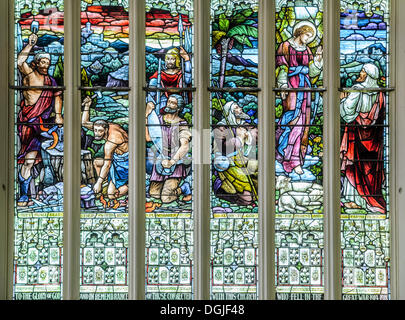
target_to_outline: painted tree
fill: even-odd
[[[224,88],[226,67],[229,50],[234,48],[242,52],[245,46],[252,48],[253,46],[251,39],[258,39],[258,31],[256,18],[258,17],[252,9],[244,9],[233,12],[231,16],[228,16],[224,13],[220,14],[213,23],[212,28],[212,45],[220,56],[220,64],[219,87]]]
[[[53,76],[55,80],[59,86],[63,86],[64,82],[64,63],[62,57],[63,56],[59,56],[58,61],[55,67],[54,75]]]
[[[81,71],[81,86],[86,87],[92,87],[92,82],[90,78],[89,80],[88,74],[85,68],[82,68]],[[82,92],[81,96],[83,101],[86,96],[90,96],[90,98],[93,94],[93,92],[91,91],[82,91]]]

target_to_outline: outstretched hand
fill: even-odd
[[[180,47],[180,55],[184,60],[185,61],[189,61],[190,59],[188,53],[186,51],[183,47]]]
[[[315,56],[316,61],[321,62],[323,59],[323,47],[321,46],[319,46],[316,52],[316,58]]]

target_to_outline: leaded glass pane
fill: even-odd
[[[341,93],[340,111],[341,115],[341,234],[343,299],[358,300],[385,300],[390,298],[390,225],[389,190],[389,133],[388,110],[389,103],[388,94],[379,89],[389,87],[389,0],[374,1],[361,0],[359,1],[341,1],[341,17],[340,32],[341,48],[340,52],[341,70],[341,87],[350,89]]]
[[[323,128],[323,93],[316,90],[323,87],[323,0],[305,1],[294,1],[278,0],[276,4],[276,82],[277,88],[275,105],[276,127],[276,267],[276,298],[280,300],[303,300],[322,299],[324,290],[323,250],[324,246],[323,239]]]
[[[60,300],[62,293],[63,206],[63,84],[64,24],[63,1],[15,1],[15,77],[14,81],[15,97],[15,168],[14,255],[14,300]]]
[[[161,1],[147,0],[146,5],[146,73],[145,78],[147,85],[146,112],[146,203],[145,207],[146,225],[146,299],[163,299],[177,300],[192,299],[193,277],[193,216],[192,203],[193,189],[191,147],[191,137],[193,110],[193,96],[191,90],[193,83],[193,0]]]
[[[121,1],[95,1],[82,1],[81,24],[81,89],[82,106],[81,155],[82,159],[81,188],[81,227],[80,298],[84,300],[128,299],[128,186],[129,152],[128,129],[129,101],[128,97],[129,59],[129,25],[128,6]]]
[[[257,149],[258,99],[257,95],[258,77],[258,1],[234,1],[212,0],[211,5],[211,86],[213,90],[211,97],[211,133],[212,137],[211,194],[211,299],[218,300],[257,299],[258,231],[258,170]],[[231,88],[235,91],[220,91]]]

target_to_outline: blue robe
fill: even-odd
[[[129,159],[129,154],[128,152],[121,155],[114,153],[113,156],[111,167],[109,173],[109,183],[111,180],[117,189],[124,185],[128,184]]]

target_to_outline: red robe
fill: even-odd
[[[182,72],[180,71],[174,74],[169,74],[164,71],[161,71],[161,84],[160,84],[162,88],[173,87],[182,87]],[[158,72],[156,72],[149,78],[151,79],[156,78],[156,80],[158,76]]]
[[[40,118],[45,124],[50,122],[50,116],[54,109],[54,102],[55,96],[59,95],[62,93],[51,90],[43,90],[40,96],[35,104],[30,106],[26,105],[25,100],[22,100],[21,107],[18,117],[18,124],[17,128],[21,147],[18,156],[18,163],[20,164],[24,163],[26,154],[35,151],[39,152],[35,163],[41,162],[42,160],[40,152],[41,146],[40,138],[41,138]],[[44,86],[55,86],[57,85],[54,79],[49,76],[45,76],[44,82]]]
[[[359,195],[363,197],[369,206],[374,207],[375,211],[385,214],[386,210],[386,202],[382,193],[382,186],[385,180],[384,165],[384,145],[383,141],[384,137],[385,103],[384,93],[380,92],[377,100],[370,111],[366,113],[360,113],[352,124],[346,124],[343,136],[340,150],[342,162],[342,173],[356,189]]]
[[[183,73],[180,71],[174,74],[169,74],[164,71],[161,71],[161,80],[160,87],[163,88],[181,88],[185,87],[183,81]],[[158,77],[158,72],[156,72],[148,79],[150,80],[155,78],[156,80]],[[163,92],[168,99],[171,94],[172,93],[167,92]],[[192,101],[192,97],[191,93],[188,93],[188,97],[189,101]],[[160,109],[160,114],[164,114],[164,108]]]

